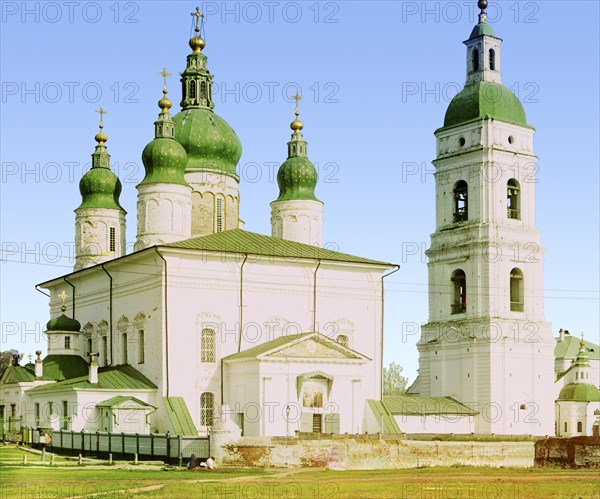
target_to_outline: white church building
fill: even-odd
[[[467,85],[450,103],[442,128],[436,131],[436,226],[429,251],[429,319],[419,340],[419,375],[404,397],[382,396],[384,277],[398,265],[322,249],[323,203],[316,197],[317,171],[310,161],[296,97],[296,112],[286,157],[277,174],[279,195],[271,204],[271,236],[244,231],[240,216],[238,163],[243,149],[236,133],[213,109],[212,83],[199,26],[200,12],[182,76],[181,112],[171,117],[166,73],[153,140],[142,150],[145,176],[138,186],[137,233],[133,254],[125,254],[126,213],[119,203],[122,182],[111,170],[102,110],[91,168],[80,181],[81,203],[75,211],[76,260],[73,272],[38,285],[49,293],[48,355],[21,367],[18,357],[0,380],[0,419],[14,431],[17,425],[72,430],[207,435],[217,420],[234,426],[240,436],[292,436],[298,432],[333,433],[458,433],[558,435],[590,435],[600,413],[598,385],[599,347],[588,342],[572,345],[573,337],[563,332],[555,339],[543,311],[543,251],[535,221],[534,183],[526,181],[534,161],[533,134],[520,101],[501,82],[501,41],[486,20],[486,2],[481,0],[479,22],[466,42]],[[529,245],[536,245],[536,259],[527,258]],[[521,257],[514,257],[514,245],[521,247]]]

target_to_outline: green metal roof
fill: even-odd
[[[198,432],[194,424],[184,399],[178,396],[162,397],[175,434],[189,436],[197,436]]]
[[[27,367],[23,366],[14,366],[10,365],[5,371],[0,381],[4,384],[7,383],[30,382],[35,381],[35,375],[33,370]]]
[[[485,23],[480,23],[474,27],[469,38],[469,40],[473,39],[480,36],[485,35],[489,36],[496,37],[495,31],[493,29],[489,24]]]
[[[554,356],[556,360],[571,359],[575,359],[579,353],[580,343],[580,338],[568,334],[564,336],[562,341],[557,340],[554,351]],[[590,360],[600,360],[600,346],[597,345],[588,341],[585,341],[585,349]]]
[[[87,375],[89,369],[88,364],[83,358],[77,355],[48,355],[43,360],[43,370],[41,379],[46,380],[50,380],[61,381]]]
[[[570,401],[593,402],[600,401],[600,390],[594,385],[586,383],[571,383],[564,386],[561,390],[558,399],[560,401]]]
[[[81,326],[80,322],[67,316],[64,313],[59,316],[48,321],[46,325],[46,331],[59,331],[78,332],[81,330]]]
[[[478,413],[450,397],[432,397],[420,395],[406,395],[402,396],[383,396],[383,402],[391,414],[398,415],[476,415]]]
[[[364,258],[278,238],[250,232],[240,229],[234,229],[164,245],[166,247],[206,251],[206,252],[247,254],[274,257],[279,257],[295,261],[302,259],[365,264],[393,267],[394,264]]]
[[[369,406],[376,420],[380,425],[382,433],[389,434],[394,434],[401,433],[401,430],[393,416],[383,402],[375,400],[367,400]]]
[[[149,389],[154,389],[158,388],[154,384],[138,371],[129,365],[110,366],[99,368],[98,373],[98,383],[93,384],[89,382],[86,363],[86,375],[62,381],[33,388],[27,393],[35,393],[57,389],[66,389],[115,390],[128,389],[132,390]]]
[[[501,84],[488,81],[482,81],[475,84],[466,85],[463,90],[454,97],[447,110],[444,122],[444,128],[454,126],[478,119],[491,118],[506,122],[524,126],[528,126],[524,109],[520,101],[512,91]]]
[[[135,397],[131,396],[115,396],[95,405],[98,407],[106,407],[111,408],[119,405],[125,402],[129,401],[133,402],[137,405],[156,409],[155,407],[150,404],[146,403]]]
[[[237,177],[236,167],[242,153],[242,145],[237,135],[225,120],[216,114],[212,110],[192,108],[183,110],[172,118],[175,123],[175,138],[184,148],[187,154],[187,169],[205,169],[222,171],[226,175]]]

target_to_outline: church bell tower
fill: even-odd
[[[429,261],[429,322],[423,326],[418,348],[420,356],[419,377],[411,392],[437,397],[451,397],[478,411],[473,427],[476,433],[547,435],[554,433],[553,360],[554,342],[550,324],[544,321],[543,284],[543,250],[535,223],[536,158],[533,148],[534,128],[528,125],[523,107],[513,93],[500,82],[501,41],[486,20],[487,1],[479,0],[479,20],[466,43],[467,80],[464,89],[452,100],[445,115],[444,126],[436,131],[437,157],[433,163],[436,169],[436,225],[427,254]]]

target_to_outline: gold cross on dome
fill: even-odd
[[[100,108],[101,109],[94,111],[100,114],[100,124],[102,127],[103,123],[103,116],[104,114],[108,114],[109,113],[105,111],[101,105]],[[64,294],[64,291],[63,292]]]
[[[204,21],[205,15],[200,12],[200,8],[196,6],[196,12],[191,12],[191,16],[195,17],[195,31],[198,32],[200,31],[199,26],[199,21],[201,17]]]
[[[298,90],[295,95],[291,97],[296,101],[296,112],[298,112],[298,104],[301,99],[302,101],[302,97],[303,96],[299,95]]]
[[[166,91],[167,87],[167,77],[169,77],[173,75],[169,73],[168,73],[166,68],[163,68],[163,71],[158,73],[159,76],[163,77],[164,81],[164,88]]]
[[[62,305],[64,308],[66,299],[68,296],[64,290],[57,296],[62,299]]]

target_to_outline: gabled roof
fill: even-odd
[[[309,332],[300,334],[284,335],[272,340],[243,351],[224,358],[225,361],[242,359],[255,360],[261,360],[268,357],[283,358],[304,358],[308,357],[316,359],[330,359],[341,358],[361,360],[370,360],[369,358],[337,342],[318,332]],[[327,350],[331,351],[332,355],[327,355]],[[334,355],[335,351],[340,355]],[[312,340],[313,344],[309,343]]]
[[[581,338],[576,337],[568,334],[565,334],[561,342],[558,338],[555,346],[554,355],[555,359],[559,360],[568,359],[575,359],[579,352]],[[588,341],[584,341],[586,351],[590,360],[600,360],[600,346],[597,345]]]
[[[478,413],[450,397],[432,397],[420,395],[404,395],[402,396],[384,396],[383,399],[384,404],[391,414],[399,415],[477,415]]]
[[[112,408],[118,406],[123,403],[127,402],[131,402],[138,406],[142,406],[148,408],[157,408],[135,397],[131,396],[115,396],[95,405],[98,407],[105,407]],[[126,408],[131,408],[130,406]]]
[[[31,389],[27,393],[34,394],[54,390],[68,389],[91,390],[120,390],[124,389],[137,390],[155,389],[158,388],[154,384],[138,371],[129,365],[119,365],[99,368],[98,373],[98,383],[90,383],[87,375],[37,387]]]
[[[10,365],[5,371],[0,379],[0,383],[9,383],[28,382],[32,382],[36,380],[36,378],[33,370],[25,366],[16,366]]]
[[[233,229],[213,234],[167,244],[162,246],[169,247],[219,253],[230,253],[247,254],[284,258],[294,261],[301,259],[364,264],[394,267],[394,264],[364,258],[283,239],[250,232],[240,229]]]
[[[164,404],[172,426],[175,434],[189,436],[197,436],[198,432],[194,424],[184,399],[178,396],[168,396],[163,398]]]

